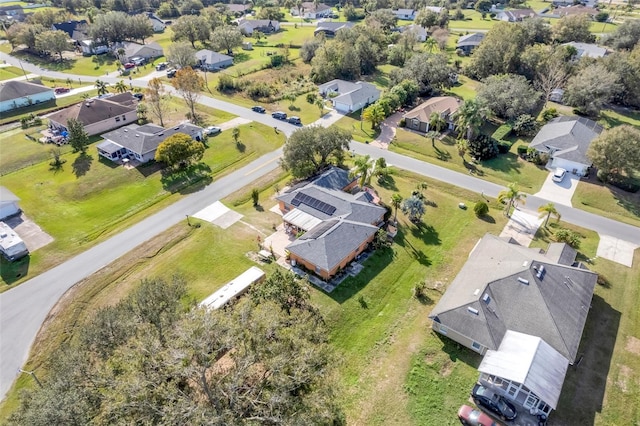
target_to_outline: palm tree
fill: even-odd
[[[395,208],[394,220],[394,224],[397,220],[397,211],[400,206],[401,206],[403,199],[402,195],[398,193],[394,193],[391,198],[391,202],[392,206]]]
[[[553,215],[556,219],[556,221],[559,221],[562,215],[558,212],[553,203],[548,203],[544,205],[543,205],[538,208],[538,211],[540,214],[539,218],[546,216],[544,227],[547,227],[550,216]]]
[[[471,140],[475,132],[480,128],[486,117],[487,111],[483,104],[473,99],[469,99],[462,104],[456,113],[456,124],[459,129],[466,129],[466,139]]]
[[[402,208],[404,213],[408,215],[410,220],[413,222],[418,222],[425,213],[425,206],[423,201],[419,197],[413,196],[403,201]]]
[[[107,93],[108,93],[108,91],[107,86],[110,84],[99,80],[97,80],[95,84],[96,89],[97,87],[98,95],[103,95]]]
[[[425,42],[425,46],[428,52],[431,53],[434,51],[437,46],[437,42],[436,41],[433,37],[429,37]]]
[[[374,103],[368,107],[363,110],[362,114],[362,118],[367,121],[371,123],[373,129],[378,128],[381,122],[386,118],[384,110],[382,106],[377,103]]]
[[[430,115],[429,120],[429,129],[437,132],[441,132],[444,128],[446,126],[446,122],[438,112],[434,112]]]
[[[240,130],[238,127],[234,127],[232,131],[232,137],[237,146],[237,143],[238,145],[240,134]]]
[[[363,187],[369,182],[372,169],[372,165],[369,154],[364,156],[358,156],[354,161],[354,168],[351,173],[352,177],[360,176],[359,183],[360,187]]]
[[[499,193],[497,198],[500,203],[507,203],[506,214],[509,218],[512,207],[519,202],[525,204],[526,194],[519,192],[517,187],[517,183],[513,182],[514,183],[509,184],[507,189],[504,190]]]
[[[435,148],[435,139],[439,137],[440,135],[440,133],[436,131],[430,131],[425,134],[425,137],[431,139],[432,147]]]
[[[67,78],[66,80],[66,84],[70,87],[68,88],[72,88],[72,82],[71,78]]]
[[[421,182],[420,182],[416,185],[416,189],[419,193],[420,194],[420,198],[422,199],[424,198],[423,191],[425,191],[428,187],[427,183],[423,181]]]
[[[126,84],[123,80],[119,80],[114,86],[114,90],[115,89],[117,93],[125,93],[128,89],[127,85]]]
[[[387,165],[386,161],[384,157],[379,157],[375,162],[372,174],[378,178],[378,183],[382,183],[390,174],[390,171]]]

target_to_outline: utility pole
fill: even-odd
[[[34,371],[27,371],[19,368],[18,371],[18,373],[25,373],[31,375],[39,386],[42,388],[43,386],[42,384],[36,376]]]

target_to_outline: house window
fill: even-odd
[[[524,404],[523,405],[524,407],[529,408],[535,407],[539,401],[539,400],[535,394],[529,394],[526,399]]]
[[[481,347],[481,345],[479,343],[475,342],[472,343],[472,348],[477,351],[479,351]]]
[[[120,122],[120,117],[116,116],[118,117],[115,117],[115,121],[118,122]]]
[[[415,117],[412,121],[412,123],[414,127],[418,127],[420,123],[421,122],[417,119]]]
[[[126,117],[124,114],[122,117],[123,122],[124,121],[126,121]]]
[[[320,274],[321,269],[319,268],[321,267],[317,266],[315,268],[315,272],[318,274]]]
[[[440,333],[444,335],[447,335],[447,328],[441,325],[440,324],[439,331]]]

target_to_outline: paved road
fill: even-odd
[[[220,179],[201,191],[190,195],[123,232],[56,267],[0,295],[0,394],[3,398],[17,376],[17,371],[26,361],[31,346],[41,325],[51,309],[63,294],[76,283],[100,269],[137,246],[212,203],[238,190],[277,167],[281,149],[266,155],[226,177]],[[375,158],[383,156],[389,164],[480,193],[495,197],[504,187],[480,179],[364,144],[352,142],[352,150],[359,154],[368,154]],[[640,229],[565,206],[557,206],[565,221],[628,241],[640,242]],[[237,105],[203,96],[199,99],[202,104],[271,126],[276,126],[288,135],[295,127],[264,114],[259,114]],[[30,64],[22,63],[26,70],[48,76],[66,79],[70,75],[44,71]],[[547,201],[531,196],[527,199],[527,207],[534,209]],[[83,81],[94,82],[96,77],[70,76]],[[1,53],[0,59],[17,64],[17,60]],[[318,120],[319,125],[330,125],[334,120]],[[145,86],[146,81],[134,81],[135,85]]]

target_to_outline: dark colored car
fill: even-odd
[[[166,74],[168,78],[173,78],[175,75],[177,71],[176,69],[170,69],[169,71],[168,69]]]
[[[141,93],[133,93],[133,95],[132,96],[139,100],[142,100],[144,97],[145,96]]]
[[[266,109],[261,106],[254,106],[250,109],[252,109],[252,111],[260,113],[265,113]]]
[[[301,120],[299,117],[295,116],[290,116],[287,121],[291,124],[298,125],[302,125]]]
[[[461,423],[466,426],[497,426],[497,424],[486,414],[479,410],[466,405],[460,407],[458,413],[458,417]]]
[[[57,87],[54,89],[54,93],[57,94],[59,94],[66,93],[70,91],[70,89],[66,87]]]
[[[482,386],[481,384],[477,383],[472,390],[471,397],[478,406],[487,410],[493,413],[504,420],[512,420],[516,418],[517,413],[513,404],[501,396]]]
[[[168,63],[166,62],[162,62],[156,65],[156,70],[159,71],[166,69],[166,68],[168,65]]]
[[[286,120],[287,118],[287,114],[283,112],[279,111],[277,111],[272,113],[272,117],[278,119],[282,120]]]

